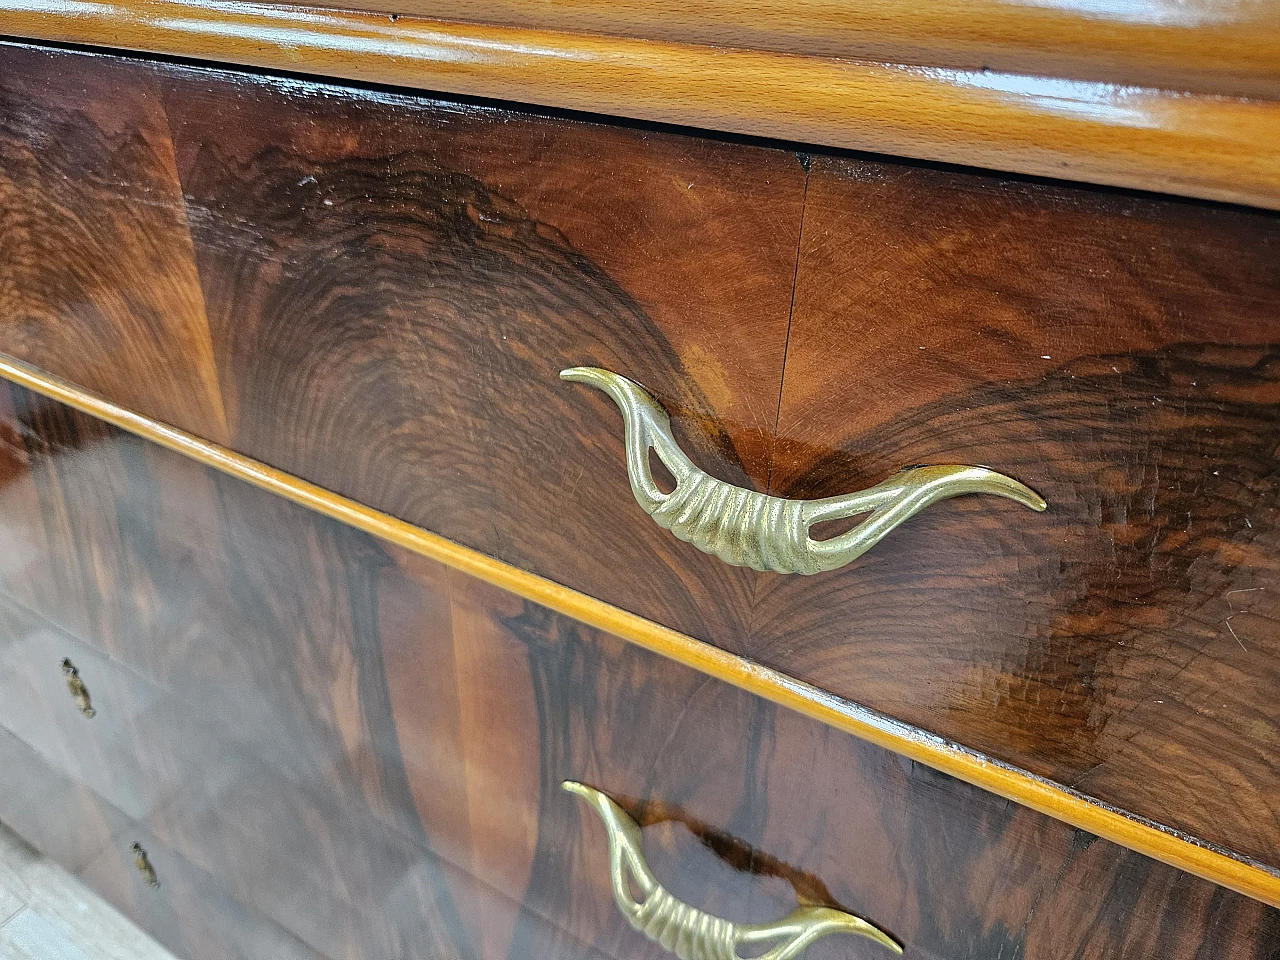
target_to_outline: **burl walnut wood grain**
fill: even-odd
[[[197,274],[201,311],[85,313],[57,300],[42,309],[51,335],[31,338],[0,316],[0,346],[153,416],[216,437],[183,405],[211,395],[234,448],[491,555],[729,649],[1262,864],[1280,865],[1280,780],[1277,775],[1276,501],[1278,222],[1271,214],[818,155],[808,173],[793,153],[362,91],[5,47],[5,88],[29,97],[2,129],[28,190],[65,197],[121,196],[108,226],[90,212],[32,223],[43,249],[75,251],[105,231],[109,250],[129,251],[120,223],[150,237],[156,210],[190,234],[146,261],[181,290]],[[675,415],[677,430],[699,464],[721,478],[800,497],[846,492],[914,462],[984,462],[1035,486],[1052,502],[1047,515],[980,498],[937,505],[846,570],[795,580],[730,569],[659,531],[633,502],[623,469],[620,419],[606,398],[555,378],[562,365],[605,364],[647,383]],[[82,273],[88,288],[146,298],[159,282],[143,270],[95,273],[100,257],[27,257],[15,283],[38,306]],[[35,150],[56,124],[98,126],[97,143],[172,137],[167,165],[113,166],[65,149]],[[112,381],[121,351],[100,341],[114,328],[152,367]],[[95,570],[71,567],[57,574],[59,603],[74,610]],[[207,560],[176,553],[163,566],[200,596]],[[35,81],[60,68],[95,92],[74,98]],[[136,313],[159,318],[155,335],[125,329]],[[87,477],[74,495],[95,504],[102,485]],[[210,349],[168,349],[195,330]],[[138,512],[171,485],[137,494]],[[256,575],[270,609],[271,569]],[[104,569],[129,572],[105,546]],[[125,617],[109,641],[131,643]],[[110,510],[86,521],[111,532]]]
[[[570,393],[550,378],[572,356],[602,356],[579,342],[573,304],[522,314],[531,283],[559,289],[555,256],[526,229],[518,253],[492,267],[483,232],[466,246],[429,214],[433,195],[382,215],[379,196],[400,200],[408,174],[440,184],[435,157],[506,196],[554,194],[538,220],[607,229],[613,247],[578,230],[574,245],[621,279],[613,262],[671,263],[594,204],[566,208],[563,174],[484,142],[468,152],[465,121],[452,121],[448,140],[430,139],[401,104],[283,96],[248,87],[174,84],[169,109],[227,394],[238,398],[237,443],[246,451],[446,535],[772,665],[1111,802],[1269,864],[1280,863],[1280,782],[1275,765],[1280,660],[1264,585],[1275,580],[1265,540],[1275,530],[1276,387],[1265,344],[1276,341],[1277,225],[1274,216],[820,158],[810,184],[779,433],[790,444],[776,460],[774,489],[794,497],[843,493],[916,462],[987,462],[1037,485],[1060,463],[1047,518],[1023,516],[1014,505],[973,502],[936,510],[851,569],[806,581],[714,571],[692,548],[651,535],[625,487],[616,414],[599,398]],[[631,317],[624,332],[593,316],[590,336],[618,348],[602,361],[650,383],[676,414],[693,412],[672,390],[629,306],[613,299],[602,308]],[[706,243],[680,257],[704,278],[786,273],[780,253],[733,258]],[[708,313],[689,336],[749,345],[760,335]],[[448,250],[431,258],[456,267],[419,288],[411,238]],[[593,131],[586,170],[617,170],[610,143],[633,135]],[[705,235],[706,213],[698,222],[662,220],[663,237]],[[744,481],[703,446],[694,455],[721,478]],[[416,147],[431,160],[366,161],[364,157]],[[690,168],[710,147],[691,139],[678,147]],[[1256,639],[1242,651],[1229,631],[1250,621]],[[402,306],[428,290],[431,306],[405,319]],[[235,109],[237,138],[207,119]],[[512,120],[503,142],[523,143],[526,120]],[[684,368],[698,385],[711,382],[685,351]],[[1234,406],[1203,392],[1226,380]],[[1218,556],[1222,541],[1245,549],[1247,557]],[[623,288],[644,290],[635,265]],[[1223,669],[1221,700],[1207,668]],[[382,216],[398,231],[377,241]],[[1204,649],[1211,659],[1179,674]],[[621,556],[635,575],[613,575]]]
[[[1038,517],[977,500],[921,515],[853,567],[819,579],[773,578],[759,594],[750,652],[820,684],[1116,804],[1274,865],[1280,862],[1280,434],[1280,221],[1271,215],[984,178],[818,157],[812,166],[773,477],[775,494],[818,498],[877,480],[904,463],[973,462],[1008,472],[1046,496],[1051,509]]]
[[[174,74],[166,86],[166,100],[215,349],[238,450],[555,580],[692,624],[729,646],[747,629],[740,614],[750,603],[750,576],[697,555],[683,554],[595,478],[615,472],[622,455],[620,432],[599,401],[573,397],[557,373],[568,365],[593,364],[630,372],[691,419],[684,436],[723,474],[742,484],[766,485],[806,176],[798,160],[787,153],[337,90],[324,97],[262,81]],[[618,557],[626,557],[632,576],[616,577]]]
[[[242,909],[288,931],[327,957],[660,958],[664,953],[631,930],[611,902],[603,830],[558,784],[569,776],[608,790],[646,826],[646,853],[666,885],[689,902],[739,920],[769,920],[802,901],[834,904],[870,916],[921,958],[1216,957],[1274,960],[1280,912],[1036,814],[233,480],[14,387],[6,391],[0,533],[14,548],[0,568],[1,606],[14,613],[2,639],[16,669],[3,675],[4,692],[46,684],[31,701],[61,718],[19,732],[30,738],[79,735],[76,757],[50,767],[78,783],[169,785],[168,798],[140,823],[166,892],[171,853],[182,899],[167,913],[104,852],[85,874],[148,924],[216,942]],[[57,651],[72,651],[95,695],[98,716],[86,722],[59,684]],[[113,730],[124,761],[103,782],[84,753]],[[874,946],[830,940],[811,949],[814,958],[878,956]],[[116,711],[138,712],[142,701],[148,722],[119,723]],[[215,884],[210,909],[187,891]],[[81,591],[64,597],[58,586],[79,579]]]
[[[210,341],[166,119],[151,71],[104,58],[24,51],[6,45],[0,52],[0,333],[4,352],[140,409],[161,404],[169,421],[216,441],[228,439]]]
[[[662,612],[730,645],[746,626],[716,609],[718,597],[737,597],[725,610],[747,609],[750,578],[706,558],[673,556],[667,537],[589,480],[620,462],[621,441],[598,400],[566,407],[558,370],[581,362],[606,365],[640,377],[689,420],[682,437],[724,476],[762,489],[767,482],[800,225],[805,172],[793,154],[419,100],[258,80],[7,47],[2,56],[30,115],[15,112],[11,151],[32,153],[47,128],[87,118],[75,98],[45,96],[40,78],[58,68],[116,87],[96,108],[126,128],[132,111],[162,111],[155,90],[162,91],[181,169],[120,174],[122,198],[111,214],[127,228],[153,236],[145,217],[182,217],[187,231],[155,258],[170,287],[199,272],[201,287],[188,310],[156,311],[157,323],[187,315],[212,344],[217,403],[235,448],[552,578],[580,586],[620,605]],[[150,344],[113,318],[87,317],[43,293],[71,272],[87,273],[126,304],[160,283],[144,272],[98,277],[98,260],[59,238],[99,237],[100,229],[69,217],[32,225],[44,247],[67,246],[56,259],[30,257],[33,275],[16,281],[75,345],[24,336],[25,326],[0,322],[0,349],[214,440],[223,435],[186,411],[150,373],[121,369],[127,389],[60,359],[114,370],[122,350],[80,342],[93,336]],[[20,193],[49,197],[101,179],[94,162],[54,149]],[[194,384],[207,378],[204,347],[148,362],[163,376]],[[593,528],[611,549],[584,549],[580,531]],[[629,555],[637,576],[616,578],[615,554]],[[495,500],[491,477],[513,478]],[[145,185],[150,205],[127,202]],[[165,206],[184,190],[186,211]]]

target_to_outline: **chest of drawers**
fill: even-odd
[[[193,957],[789,957],[1275,957],[1280,945],[1276,584],[1280,223],[1270,211],[411,93],[15,44],[0,47],[0,370],[10,382],[0,394],[0,746],[7,775],[0,818],[81,873],[174,948]]]

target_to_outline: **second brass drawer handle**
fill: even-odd
[[[604,793],[574,781],[565,781],[562,788],[586,801],[604,823],[608,838],[612,887],[618,907],[634,928],[683,960],[743,960],[737,948],[782,941],[764,953],[752,952],[750,960],[792,960],[814,941],[832,934],[843,933],[864,936],[901,955],[903,949],[887,934],[865,920],[829,907],[801,907],[775,923],[739,924],[705,913],[676,899],[660,885],[646,863],[642,852],[640,826]],[[637,888],[643,896],[638,900],[633,893]]]
[[[139,842],[132,842],[130,849],[134,856],[135,868],[147,885],[153,888],[159,888],[160,884],[156,871],[146,851]]]
[[[92,719],[96,714],[96,710],[92,705],[91,698],[87,687],[81,678],[78,670],[68,658],[63,658],[61,667],[69,693],[77,707],[84,717]]]
[[[561,371],[561,379],[588,384],[606,393],[622,411],[625,427],[626,465],[632,490],[638,503],[656,522],[686,542],[733,565],[784,573],[814,574],[839,568],[859,557],[907,519],[940,500],[971,493],[984,493],[1011,499],[1039,512],[1047,507],[1045,500],[1022,483],[985,467],[952,465],[910,467],[877,485],[858,492],[817,500],[783,499],[736,486],[710,476],[693,464],[673,439],[668,414],[644,388],[629,379],[598,367],[575,367]],[[810,528],[821,521],[847,518],[866,513],[870,515],[850,530],[828,540],[816,541],[809,537]],[[652,448],[676,480],[675,490],[665,494],[654,480],[648,457]]]

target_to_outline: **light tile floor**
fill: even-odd
[[[0,823],[0,960],[172,960],[176,959],[73,876],[32,850],[19,838]]]

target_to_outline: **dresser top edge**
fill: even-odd
[[[1280,30],[1257,28],[1264,11],[1214,15],[1206,1],[1175,22],[1151,17],[1126,23],[1071,10],[1045,22],[1039,7],[1015,8],[998,0],[944,3],[934,26],[894,15],[897,0],[885,0],[879,22],[845,13],[822,20],[825,5],[808,1],[791,21],[767,2],[756,34],[714,2],[670,26],[625,7],[616,35],[588,32],[604,14],[589,0],[537,19],[517,0],[503,6],[449,0],[436,15],[492,15],[486,24],[388,13],[218,0],[77,0],[50,4],[0,0],[0,35],[19,40],[88,46],[584,112],[826,148],[845,149],[1280,210],[1280,70]],[[930,44],[930,31],[969,10],[973,35],[947,49]],[[1189,62],[1195,76],[1164,67]],[[1231,62],[1219,54],[1224,46],[1241,52]]]

